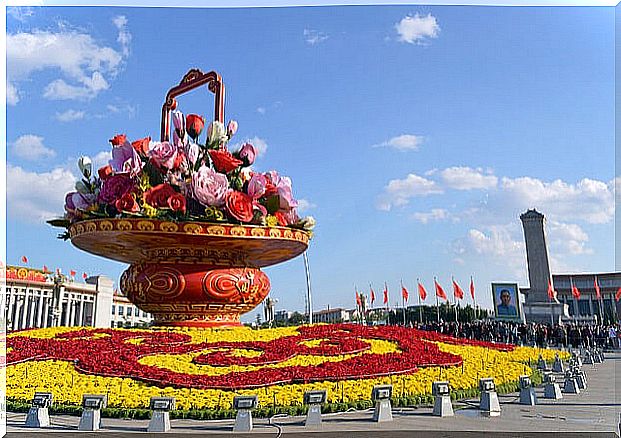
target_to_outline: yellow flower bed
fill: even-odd
[[[54,360],[30,361],[7,366],[7,397],[12,400],[29,401],[36,391],[52,391],[55,403],[66,404],[81,404],[82,394],[107,394],[109,407],[147,408],[151,396],[175,396],[178,409],[205,408],[230,408],[235,394],[258,394],[259,405],[270,406],[274,404],[284,406],[301,404],[304,392],[313,389],[327,389],[328,402],[369,400],[373,385],[392,383],[394,396],[406,396],[430,394],[432,381],[448,380],[453,390],[472,388],[478,386],[478,378],[493,377],[497,385],[517,381],[520,375],[531,373],[527,361],[536,362],[540,354],[547,361],[552,361],[557,352],[564,360],[569,354],[554,350],[520,347],[508,352],[478,346],[454,345],[438,342],[439,350],[462,356],[463,366],[421,368],[414,373],[377,378],[357,379],[333,382],[325,381],[308,384],[271,385],[260,388],[233,391],[216,389],[160,388],[129,378],[107,377],[84,374],[76,371],[72,363]],[[390,341],[374,339],[363,339],[371,348],[360,353],[338,356],[326,356],[300,355],[279,363],[248,366],[221,366],[199,365],[192,363],[192,358],[206,352],[182,354],[162,354],[142,357],[139,362],[189,374],[204,374],[217,375],[254,368],[275,368],[296,365],[316,365],[325,361],[339,361],[354,356],[372,353],[383,354],[398,351],[397,345]],[[220,330],[172,329],[167,331],[191,335],[192,343],[225,341],[229,342],[252,341],[268,341],[298,334],[295,327],[277,329],[255,330],[241,328]],[[67,333],[77,328],[59,328],[35,330],[9,335],[9,341],[12,336],[26,336],[43,339],[53,337],[60,333]],[[260,353],[250,349],[233,350],[233,354],[242,357],[254,357]],[[320,345],[318,340],[306,341],[309,347]],[[125,342],[139,343],[140,339],[135,338]],[[159,330],[165,339],[167,330]]]

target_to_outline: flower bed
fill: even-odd
[[[301,404],[303,393],[310,389],[327,389],[329,403],[356,403],[370,399],[371,387],[377,384],[393,383],[395,397],[412,398],[429,394],[433,380],[448,380],[455,392],[476,388],[479,377],[495,377],[497,385],[512,384],[522,374],[532,374],[527,361],[536,361],[540,353],[547,360],[553,360],[554,351],[457,339],[435,333],[391,326],[368,327],[356,325],[315,325],[257,331],[246,328],[212,330],[186,329],[161,329],[143,330],[72,328],[31,330],[12,334],[7,338],[7,398],[13,402],[27,402],[37,390],[53,391],[55,402],[62,404],[80,404],[82,393],[108,393],[110,408],[146,408],[151,396],[175,396],[179,409],[230,409],[234,395],[257,393],[261,406],[293,406]]]

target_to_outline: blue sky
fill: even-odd
[[[16,264],[26,254],[32,266],[58,267],[118,278],[125,266],[88,255],[55,238],[56,232],[43,219],[62,214],[64,193],[71,190],[77,176],[76,159],[85,153],[104,165],[109,148],[107,140],[119,132],[133,139],[159,135],[159,118],[164,95],[192,67],[220,72],[227,87],[226,116],[239,121],[238,142],[249,138],[265,150],[254,167],[292,176],[296,196],[319,223],[309,252],[315,307],[353,306],[354,286],[366,292],[371,282],[378,295],[385,280],[396,305],[400,279],[413,292],[418,277],[431,293],[434,275],[448,291],[452,275],[464,288],[473,274],[480,304],[491,306],[490,281],[515,281],[527,286],[526,260],[519,214],[532,206],[546,214],[553,272],[614,270],[613,216],[614,212],[614,8],[528,8],[416,6],[342,7],[240,9],[52,7],[9,9],[7,18],[7,263]],[[305,279],[302,258],[267,269],[279,309],[304,310]],[[180,99],[180,110],[212,116],[213,103],[205,90]]]

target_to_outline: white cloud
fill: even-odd
[[[60,73],[60,77],[53,80],[45,87],[44,96],[49,99],[79,99],[84,100],[96,97],[100,92],[109,88],[109,81],[119,73],[123,60],[129,53],[129,44],[131,37],[127,29],[127,22],[117,17],[115,24],[119,32],[117,40],[121,45],[120,51],[99,43],[90,35],[81,31],[62,29],[58,31],[37,30],[7,34],[7,80],[13,96],[18,96],[17,83],[28,79],[33,73],[46,70]]]
[[[14,84],[7,82],[6,89],[6,100],[8,105],[12,105],[12,106],[16,105],[19,101],[20,100],[18,91]]]
[[[112,158],[111,150],[103,151],[98,153],[92,157],[92,161],[93,173],[97,174],[96,173],[98,169],[102,167],[107,165]]]
[[[259,114],[264,115],[266,112],[266,108],[262,107],[258,107],[256,110]]]
[[[483,173],[481,169],[473,169],[469,167],[451,167],[445,169],[440,172],[441,177],[446,186],[454,189],[461,190],[484,189],[490,189],[496,187],[497,183],[497,177],[493,175]]]
[[[588,234],[577,224],[564,223],[553,221],[549,221],[549,231],[547,235],[550,240],[550,245],[556,247],[562,251],[573,255],[592,254],[593,250],[585,246],[589,239]]]
[[[329,37],[328,35],[322,32],[316,30],[310,29],[304,29],[304,37],[306,42],[311,45],[315,45],[320,43],[328,39]]]
[[[395,24],[395,28],[399,36],[398,41],[413,44],[422,44],[433,38],[437,38],[440,30],[436,17],[432,16],[429,12],[426,16],[422,16],[418,13],[413,16],[409,15],[403,18],[402,20]]]
[[[11,7],[7,7],[6,11],[8,16],[10,16],[16,20],[21,22],[25,22],[28,18],[34,15],[34,8],[30,6],[15,6]]]
[[[453,244],[453,249],[457,259],[473,264],[476,259],[481,260],[488,266],[495,266],[497,279],[502,279],[504,275],[514,277],[522,281],[526,281],[526,259],[524,242],[513,237],[520,231],[516,223],[509,225],[496,225],[488,227],[482,230],[477,228],[471,228],[465,237],[457,240]]]
[[[297,209],[299,213],[302,213],[313,209],[316,208],[316,204],[313,203],[305,199],[298,199],[298,205]]]
[[[83,119],[85,116],[85,111],[79,111],[71,109],[68,110],[58,114],[58,111],[55,115],[55,119],[61,122],[69,122]]]
[[[509,204],[513,209],[524,210],[535,207],[551,219],[578,220],[594,224],[607,223],[613,219],[615,209],[613,182],[607,183],[601,181],[585,178],[573,184],[558,180],[550,182],[545,182],[535,178],[523,177],[513,179],[504,177],[501,181],[498,199],[492,199],[492,205],[504,205]]]
[[[12,143],[12,152],[20,158],[32,161],[55,156],[56,155],[55,151],[45,146],[43,142],[44,138],[40,136],[29,134],[20,136],[20,137]]]
[[[69,170],[61,168],[56,168],[49,172],[38,173],[26,171],[20,167],[7,164],[7,212],[11,217],[32,222],[39,222],[62,215],[65,195],[74,189],[76,178]]]
[[[400,150],[404,151],[411,150],[418,150],[420,145],[424,142],[424,137],[415,135],[408,134],[404,134],[392,138],[379,144],[372,146],[375,147],[391,147]]]
[[[125,103],[119,103],[115,104],[108,104],[106,107],[109,113],[117,114],[126,113],[129,119],[133,119],[135,117],[137,110],[136,106]],[[106,117],[103,114],[102,117]]]
[[[421,212],[414,213],[412,217],[416,220],[424,224],[434,221],[440,221],[448,219],[450,215],[448,211],[444,209],[431,209],[431,211],[425,213]]]
[[[426,196],[432,194],[438,194],[444,192],[435,182],[415,174],[410,174],[404,179],[395,179],[390,181],[384,189],[384,193],[379,197],[376,204],[378,209],[388,211],[393,207],[398,207],[408,204],[410,198],[418,196]]]
[[[127,25],[128,21],[126,17],[121,15],[114,18],[113,21],[119,32],[118,34],[117,41],[121,46],[122,52],[124,57],[128,57],[130,50],[130,44],[132,39],[132,35],[128,30]]]

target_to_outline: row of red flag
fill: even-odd
[[[448,296],[442,287],[434,277],[434,284],[436,296],[437,297],[448,301]],[[452,280],[453,288],[453,294],[456,299],[464,299],[464,291],[454,279]],[[417,288],[420,299],[425,300],[428,294],[425,288],[421,282],[417,280]],[[403,300],[407,302],[409,298],[409,291],[401,282],[401,295]],[[475,288],[473,279],[471,277],[469,290],[473,301],[475,297]],[[388,304],[388,287],[386,282],[383,293],[383,304]],[[372,306],[376,298],[373,288],[370,285],[370,299]],[[361,292],[360,294],[356,288],[356,302],[358,306],[362,305]]]
[[[552,285],[551,280],[549,280],[548,285],[548,289],[547,293],[550,300],[555,300],[557,296],[557,292],[554,289]],[[571,291],[574,298],[579,299],[581,295],[580,291],[570,277]],[[598,281],[597,276],[595,276],[594,281],[594,287],[596,294],[596,300],[602,300],[601,291]],[[615,299],[617,302],[621,300],[621,286],[617,291],[615,295]]]
[[[51,273],[51,272],[45,264],[42,269],[43,273]],[[21,259],[22,263],[28,264],[28,259],[26,256],[22,256]],[[74,278],[77,274],[78,273],[74,270],[70,270],[70,277]],[[88,274],[84,271],[82,274],[83,279],[85,280],[88,278]],[[60,275],[61,271],[60,268],[57,268],[56,273]]]

